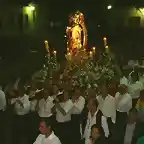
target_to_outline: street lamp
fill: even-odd
[[[107,8],[108,10],[112,9],[112,5],[108,5]]]

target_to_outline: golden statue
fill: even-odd
[[[70,16],[69,23],[69,25],[71,26],[67,27],[66,31],[68,42],[67,40],[67,45],[68,53],[69,51],[72,55],[76,55],[78,54],[80,50],[84,50],[86,48],[87,42],[87,31],[84,21],[84,16],[81,12],[77,11],[73,16]]]

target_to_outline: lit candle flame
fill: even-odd
[[[57,51],[55,50],[53,52],[56,56]]]
[[[110,47],[107,46],[104,48],[108,49]]]
[[[105,37],[102,39],[105,41],[108,39]]]

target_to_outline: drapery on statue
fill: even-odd
[[[81,12],[77,11],[74,15],[70,16],[69,21],[69,25],[71,26],[67,27],[66,32],[68,41],[67,39],[67,47],[69,51],[72,55],[77,55],[79,51],[79,50],[83,49],[83,51],[86,47],[87,43],[87,31],[84,21],[84,16]]]

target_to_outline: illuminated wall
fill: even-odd
[[[34,30],[36,22],[36,5],[33,5],[31,4],[27,6],[24,6],[22,10],[23,12],[23,21],[25,26],[24,27],[26,33],[30,31],[30,30]]]

